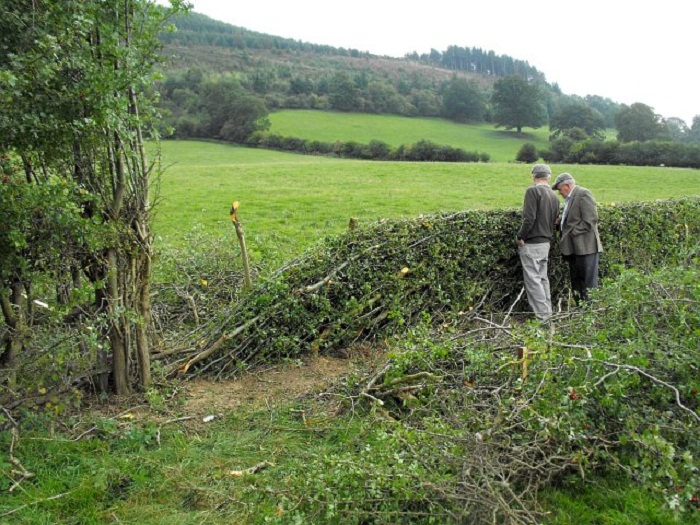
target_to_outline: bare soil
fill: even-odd
[[[207,378],[196,378],[179,381],[159,390],[163,398],[161,402],[154,402],[142,394],[124,397],[112,396],[105,401],[100,401],[96,398],[86,399],[80,412],[82,423],[74,429],[75,434],[81,432],[96,418],[110,418],[127,425],[137,422],[151,422],[159,425],[178,424],[190,432],[197,432],[211,422],[239,410],[272,409],[299,399],[315,397],[325,391],[332,391],[334,384],[351,374],[366,371],[385,358],[383,349],[375,347],[363,347],[344,352],[340,356],[308,356],[283,363],[271,364],[267,367],[246,373],[237,378],[217,381]]]
[[[321,392],[338,378],[353,371],[353,362],[349,359],[320,356],[278,365],[246,374],[235,380],[217,381],[202,379],[191,380],[184,384],[184,413],[197,418],[204,418],[211,415],[220,416],[244,406],[251,408],[269,407],[310,394]]]

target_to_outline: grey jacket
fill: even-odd
[[[587,255],[603,251],[598,228],[599,221],[595,199],[589,190],[580,186],[575,186],[573,190],[565,218],[562,226],[560,242],[560,250],[563,255]]]
[[[559,201],[553,190],[551,190],[548,184],[542,184],[529,187],[526,191],[524,199],[522,222],[517,235],[517,239],[523,239],[527,244],[548,243],[552,241],[554,232],[556,228],[555,224],[559,210]]]

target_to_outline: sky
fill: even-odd
[[[572,2],[563,0],[481,0],[477,1],[437,0],[408,2],[404,0],[350,0],[342,3],[323,0],[189,0],[194,11],[218,20],[255,31],[310,43],[357,49],[377,55],[400,57],[412,52],[429,53],[432,48],[443,52],[450,45],[488,50],[527,62],[544,74],[549,83],[556,83],[566,95],[598,95],[622,104],[645,103],[665,118],[679,117],[690,126],[695,115],[700,115],[700,68],[698,64],[697,12],[693,0],[666,0],[662,2],[636,2],[625,0],[592,0]]]

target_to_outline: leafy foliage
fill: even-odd
[[[546,109],[543,104],[541,92],[537,84],[531,83],[518,76],[512,75],[498,80],[495,84],[491,98],[494,107],[493,120],[497,127],[503,127],[507,130],[515,128],[519,134],[523,127],[539,128],[547,122]]]
[[[460,122],[471,121],[483,121],[487,108],[486,101],[486,97],[475,82],[467,82],[466,80],[455,77],[444,86],[442,98],[443,98],[442,115],[446,118]]]
[[[587,479],[631,478],[642,489],[664,499],[671,514],[690,523],[697,517],[700,476],[697,466],[700,443],[695,437],[700,426],[698,387],[700,272],[696,260],[686,260],[682,267],[645,274],[636,270],[626,270],[595,293],[583,312],[555,315],[550,329],[530,323],[512,328],[503,314],[457,317],[435,330],[420,322],[390,348],[389,362],[368,381],[356,381],[339,390],[345,399],[356,399],[375,415],[375,422],[343,449],[292,471],[292,491],[282,498],[283,520],[326,520],[331,523],[395,522],[422,523],[488,522],[530,524],[546,522],[538,496],[541,489],[555,486],[586,487]]]
[[[291,264],[278,275],[259,285],[252,294],[225,312],[209,326],[209,346],[180,359],[181,372],[191,368],[221,376],[233,375],[240,367],[265,360],[334,348],[403,332],[428,313],[435,324],[447,316],[479,307],[500,312],[512,304],[522,287],[521,274],[513,244],[520,218],[516,211],[470,211],[449,215],[428,216],[409,221],[383,221],[366,228],[356,228],[316,246],[304,259]],[[602,276],[615,275],[622,266],[651,268],[673,258],[678,242],[689,242],[700,229],[700,204],[696,199],[652,203],[637,203],[600,208],[601,232],[606,250],[601,261]],[[558,251],[553,249],[551,279],[554,301],[567,299],[568,280]]]
[[[531,143],[525,143],[519,150],[516,156],[516,160],[520,162],[531,163],[536,162],[539,157],[539,153],[538,153],[535,145]]]
[[[605,141],[580,136],[575,138],[564,134],[550,142],[549,150],[542,151],[543,158],[549,162],[585,164],[641,166],[666,166],[696,168],[700,168],[700,148],[697,144],[654,140],[629,142]]]
[[[146,160],[144,134],[155,116],[153,91],[149,90],[160,44],[156,38],[170,11],[149,1],[101,1],[73,2],[54,1],[2,3],[0,15],[0,121],[1,151],[21,159],[25,180],[14,179],[2,189],[12,193],[11,230],[13,254],[12,267],[3,270],[14,278],[11,291],[0,284],[2,312],[10,333],[2,359],[10,384],[29,330],[27,324],[34,276],[23,272],[26,258],[36,259],[35,269],[45,262],[44,274],[58,285],[81,292],[84,281],[89,281],[93,289],[93,312],[105,313],[109,325],[102,334],[111,346],[114,388],[122,394],[130,390],[133,381],[127,363],[131,357],[139,363],[139,381],[143,386],[150,382],[147,326],[150,313],[150,184],[157,167]],[[91,244],[83,232],[99,228],[101,242]],[[32,237],[39,241],[33,252],[27,249]],[[176,11],[184,4],[179,0],[170,2]]]
[[[596,110],[584,104],[568,104],[559,108],[550,118],[549,126],[553,137],[556,138],[562,134],[566,134],[567,131],[576,128],[584,131],[585,137],[589,137],[601,139],[604,135],[605,129],[605,122],[603,116]]]
[[[366,144],[359,143],[355,141],[337,141],[333,143],[293,137],[284,137],[280,135],[261,132],[255,132],[248,138],[247,144],[265,148],[309,154],[333,155],[342,158],[348,158],[372,160],[406,161],[421,162],[487,162],[491,159],[487,153],[469,152],[462,149],[447,145],[441,145],[425,139],[412,144],[403,144],[395,148],[380,140],[373,140]]]
[[[624,106],[615,114],[615,124],[618,131],[617,139],[621,142],[644,141],[658,139],[664,132],[665,125],[661,116],[654,113],[653,108],[641,103],[635,103],[630,106]]]

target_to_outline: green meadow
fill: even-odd
[[[513,162],[473,163],[405,163],[352,160],[278,152],[219,143],[188,141],[163,141],[162,146],[164,172],[158,193],[154,227],[161,244],[181,245],[185,233],[197,227],[216,234],[230,234],[233,229],[228,216],[232,201],[240,201],[239,213],[253,256],[259,244],[272,241],[292,256],[325,236],[338,234],[346,228],[350,217],[365,222],[471,209],[520,207],[524,190],[531,182],[528,165]],[[551,165],[555,174],[566,171],[572,173],[580,184],[592,190],[602,206],[624,201],[644,201],[700,194],[700,173],[696,170],[674,168],[576,165]]]
[[[536,130],[526,129],[519,136],[516,132],[497,129],[489,123],[469,124],[462,124],[438,118],[410,118],[393,115],[379,115],[301,110],[283,110],[271,114],[269,118],[271,125],[270,132],[281,135],[330,142],[338,141],[368,143],[372,140],[380,140],[394,147],[404,144],[410,144],[425,139],[441,145],[448,145],[469,151],[488,152],[493,162],[509,162],[514,160],[519,149],[526,142],[533,143],[538,149],[547,147],[549,132],[548,128],[541,128]]]

